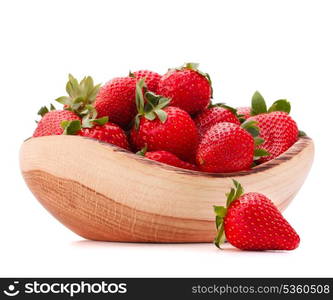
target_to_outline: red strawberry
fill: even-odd
[[[137,153],[144,155],[147,158],[156,161],[173,166],[180,168],[191,170],[198,170],[197,166],[194,165],[184,161],[178,158],[177,156],[170,152],[162,150],[157,151],[153,151],[144,153],[144,150],[142,150]]]
[[[158,96],[151,92],[145,92],[145,99],[142,93],[142,88],[145,81],[139,80],[137,90],[139,92],[137,96],[138,110],[138,114],[135,119],[135,125],[131,130],[131,141],[134,147],[138,150],[142,148],[146,145],[150,151],[161,150],[169,151],[183,160],[189,161],[194,160],[194,155],[198,142],[198,133],[195,125],[189,114],[179,108],[170,106],[165,108],[169,104],[169,99]],[[147,104],[144,104],[146,99]]]
[[[155,72],[147,70],[140,70],[138,71],[132,72],[131,71],[129,76],[137,79],[137,80],[141,79],[145,79],[145,82],[147,86],[147,89],[152,92],[157,93],[158,85],[161,78],[161,75]]]
[[[260,129],[260,137],[266,141],[261,145],[257,148],[265,148],[271,155],[263,157],[259,160],[262,162],[268,161],[278,156],[284,152],[288,149],[297,141],[298,137],[298,130],[296,122],[286,113],[279,111],[269,113],[256,115],[247,120],[253,120],[258,122],[258,126]]]
[[[43,117],[38,123],[37,127],[34,132],[33,137],[37,137],[53,135],[59,135],[63,134],[64,130],[61,126],[61,121],[72,120],[81,120],[74,112],[66,110],[56,110],[52,105],[50,112],[46,107],[42,107],[38,113]]]
[[[263,157],[259,160],[262,162],[268,161],[278,156],[284,152],[297,141],[299,133],[296,122],[287,114],[290,112],[290,104],[287,100],[283,99],[275,101],[271,107],[267,110],[265,101],[258,91],[253,95],[252,102],[252,112],[253,116],[248,119],[248,121],[256,121],[260,131],[260,137],[266,141],[257,148],[265,148],[271,155]]]
[[[100,141],[112,144],[125,149],[130,150],[126,135],[125,132],[117,125],[109,122],[103,125],[97,125],[91,128],[83,128],[79,131],[78,135],[91,138],[96,139]]]
[[[130,123],[135,116],[136,112],[135,99],[135,93],[136,79],[131,77],[119,77],[113,79],[100,88],[99,92],[96,97],[95,106],[99,117],[108,116],[110,121],[119,125],[125,127]]]
[[[196,116],[194,120],[198,129],[200,135],[203,136],[207,131],[210,128],[214,125],[221,122],[228,122],[233,123],[240,126],[240,122],[235,114],[230,110],[223,107],[215,106],[213,106],[213,107],[205,109],[205,110]]]
[[[296,232],[282,215],[270,199],[259,193],[249,193],[243,194],[243,188],[238,182],[234,180],[235,189],[234,187],[228,195],[226,207],[220,206],[215,206],[214,208],[216,215],[216,225],[218,233],[215,239],[215,244],[218,248],[224,239],[224,232],[227,241],[237,248],[244,250],[292,250],[297,248],[300,242],[300,238]]]
[[[205,109],[209,105],[210,99],[212,96],[212,91],[210,79],[208,74],[203,73],[198,70],[198,64],[189,63],[180,68],[171,70],[162,77],[159,83],[158,90],[158,94],[171,99],[170,105],[178,107],[186,111],[190,114],[195,114]]]
[[[241,119],[244,120],[248,119],[251,115],[251,108],[249,107],[238,107],[237,110],[237,115],[240,116]]]
[[[255,146],[255,141],[251,134],[241,127],[232,123],[224,122],[222,123],[217,123],[208,130],[202,138],[199,144],[196,156],[196,162],[200,169],[205,172],[234,172],[249,169],[253,163]]]
[[[82,123],[76,120],[74,121],[63,121],[61,125],[64,130],[64,134],[69,135],[77,135],[94,139],[107,143],[109,143],[125,149],[130,150],[130,149],[125,132],[117,125],[109,122],[107,117],[102,118],[88,120],[83,118]]]

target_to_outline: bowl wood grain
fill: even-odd
[[[152,161],[111,145],[87,138],[75,136],[49,136],[37,138],[30,138],[23,143],[20,153],[20,163],[23,176],[31,191],[45,208],[64,225],[82,237],[93,240],[135,242],[212,242],[215,232],[213,205],[224,205],[225,195],[232,185],[231,178],[236,179],[243,185],[246,191],[260,192],[268,196],[280,210],[284,210],[294,197],[302,185],[310,169],[314,154],[314,145],[310,138],[302,137],[289,149],[277,158],[247,171],[228,174],[205,173],[181,169]]]

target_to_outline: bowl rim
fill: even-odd
[[[67,135],[66,137],[73,137],[92,141],[101,144],[102,146],[109,147],[115,152],[121,153],[144,164],[148,164],[152,166],[157,166],[161,168],[165,169],[169,171],[175,171],[180,174],[184,174],[193,176],[206,177],[217,178],[240,177],[258,173],[264,171],[265,171],[290,160],[305,149],[309,145],[313,143],[313,140],[307,136],[303,136],[299,137],[297,141],[289,148],[283,153],[277,157],[271,160],[254,167],[249,170],[247,170],[229,173],[217,173],[197,171],[184,169],[159,162],[157,161],[151,160],[145,157],[132,152],[128,150],[109,143],[98,140],[88,137]],[[33,137],[27,138],[24,142],[31,140],[46,138],[53,138],[64,137],[64,135],[53,135],[51,136]]]

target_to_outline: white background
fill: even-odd
[[[332,40],[333,18],[332,1],[220,1],[39,1],[1,1],[0,8],[1,143],[0,152],[0,276],[255,276],[333,276],[332,239],[333,218],[332,175],[333,47]],[[185,61],[200,62],[203,70],[209,72],[213,81],[216,101],[226,101],[234,106],[247,105],[253,92],[257,89],[270,101],[287,97],[292,103],[292,115],[303,130],[315,140],[316,156],[312,170],[304,186],[285,213],[286,217],[299,233],[302,239],[300,247],[296,251],[278,253],[244,252],[231,248],[220,252],[212,244],[177,245],[102,243],[82,240],[51,217],[33,197],[21,177],[18,164],[18,152],[23,140],[31,135],[35,126],[36,110],[64,93],[66,77],[69,72],[78,77],[88,74],[93,76],[97,82],[104,82],[115,76],[127,75],[128,70],[147,68],[163,73],[167,68],[180,65]]]

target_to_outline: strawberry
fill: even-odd
[[[216,227],[218,232],[214,242],[218,248],[224,240],[224,236],[231,245],[243,250],[292,250],[297,248],[300,242],[300,238],[296,232],[282,215],[272,201],[263,194],[252,192],[243,194],[243,188],[237,181],[233,180],[235,186],[227,195],[227,201],[226,206],[214,206],[216,217]]]
[[[145,79],[145,84],[147,85],[147,89],[152,92],[157,93],[158,85],[161,78],[161,75],[155,72],[147,70],[138,70],[140,71],[130,72],[129,76],[135,78],[137,79],[135,80],[144,79]]]
[[[136,79],[131,77],[119,77],[113,79],[100,88],[99,92],[96,97],[95,106],[98,113],[98,117],[108,116],[110,121],[119,125],[122,127],[126,127],[132,120],[136,114],[135,97],[135,93]]]
[[[38,123],[37,127],[33,133],[33,137],[37,137],[53,135],[59,135],[63,134],[64,130],[61,126],[61,121],[72,120],[81,120],[74,112],[66,110],[56,110],[52,104],[50,110],[46,107],[42,107],[38,113],[42,118]]]
[[[87,123],[85,128],[84,126],[84,120],[82,123],[76,120],[74,121],[62,121],[61,125],[66,135],[77,135],[94,139],[104,142],[112,144],[125,149],[130,150],[130,149],[125,132],[117,125],[109,122],[107,117],[93,120],[92,119],[88,125]]]
[[[213,106],[206,109],[202,112],[197,115],[194,119],[194,121],[198,129],[200,136],[202,137],[207,131],[210,128],[214,125],[221,122],[228,122],[236,124],[236,125],[240,125],[240,122],[235,114],[230,110],[220,106]]]
[[[248,119],[251,115],[251,108],[249,107],[238,107],[237,110],[237,114],[242,121],[244,121]]]
[[[91,138],[96,139],[100,141],[112,144],[125,149],[130,150],[129,144],[127,140],[127,137],[124,131],[117,125],[113,123],[108,122],[103,125],[95,125],[94,127],[90,128],[83,128],[79,131],[78,135]]]
[[[265,162],[277,157],[284,152],[297,141],[299,134],[298,128],[296,123],[289,115],[290,109],[290,105],[288,101],[283,99],[275,101],[271,107],[267,110],[265,101],[258,91],[253,95],[252,102],[252,116],[248,120],[256,121],[257,125],[260,129],[260,137],[264,139],[264,143],[258,146],[258,148],[265,148],[271,155],[260,158],[260,162]]]
[[[170,152],[174,154],[183,160],[188,161],[194,160],[194,155],[198,142],[198,132],[194,122],[188,113],[177,107],[170,106],[166,107],[171,100],[157,95],[151,92],[147,92],[143,95],[142,89],[144,86],[144,81],[142,78],[137,84],[137,97],[136,97],[138,113],[135,119],[135,125],[131,130],[130,138],[132,144],[136,150],[142,149],[146,144],[150,151],[162,150]]]
[[[166,164],[180,168],[191,170],[198,170],[197,166],[193,164],[184,161],[178,158],[177,156],[170,152],[162,150],[156,151],[147,152],[147,148],[146,147],[142,149],[143,150],[137,152],[137,154],[141,155],[151,160],[158,161],[158,162]]]
[[[264,155],[269,155],[263,150],[255,151],[255,144],[264,142],[260,139],[255,138],[249,133],[253,133],[256,137],[258,133],[254,121],[245,123],[241,126],[227,122],[218,123],[211,127],[203,136],[199,144],[196,155],[196,162],[200,169],[205,172],[213,172],[217,173],[222,172],[234,172],[249,169],[253,163],[254,158]]]
[[[158,90],[158,94],[171,99],[170,105],[178,107],[184,110],[190,114],[195,114],[205,109],[209,104],[212,93],[211,83],[209,75],[198,70],[198,64],[192,63],[188,63],[179,68],[171,70],[164,75],[163,75],[159,83]]]

